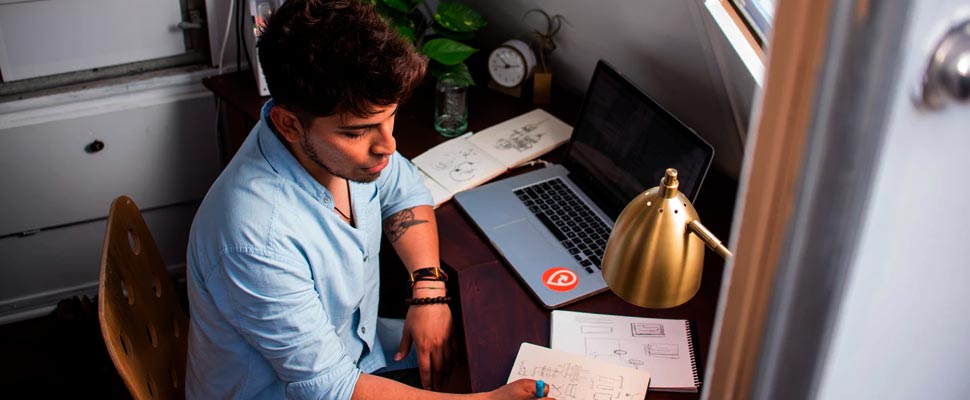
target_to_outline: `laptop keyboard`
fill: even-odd
[[[593,213],[589,206],[584,202],[558,177],[517,189],[513,192],[529,209],[555,236],[585,270],[591,274],[599,270],[610,232],[609,226]]]

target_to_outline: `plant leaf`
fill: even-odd
[[[473,9],[461,3],[449,2],[442,2],[438,7],[433,19],[446,29],[458,32],[470,32],[475,31],[487,25],[487,21],[477,12]]]
[[[436,38],[425,43],[421,51],[430,58],[445,65],[454,65],[462,62],[479,50],[472,47],[448,38]]]
[[[467,65],[464,62],[453,65],[445,65],[437,63],[433,63],[429,66],[429,70],[434,77],[439,77],[447,73],[455,75],[457,81],[463,83],[474,86],[475,84],[474,80]]]
[[[458,32],[450,30],[445,28],[436,22],[432,24],[432,28],[435,33],[443,37],[449,38],[458,41],[465,41],[474,39],[476,33],[472,32]]]
[[[384,4],[385,4],[394,9],[403,13],[408,13],[411,9],[410,4],[409,4],[403,0],[382,0]]]

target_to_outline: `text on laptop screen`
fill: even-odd
[[[635,86],[602,62],[598,66],[590,85],[580,118],[575,127],[571,144],[565,162],[574,180],[589,181],[599,192],[608,194],[607,198],[597,201],[614,219],[628,202],[648,188],[658,185],[667,167],[677,168],[681,191],[693,201],[713,156],[713,149],[691,130],[671,115]]]

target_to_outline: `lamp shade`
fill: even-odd
[[[620,297],[633,304],[648,308],[670,308],[684,303],[694,296],[699,289],[702,275],[705,242],[726,258],[730,253],[707,229],[700,225],[697,213],[689,200],[678,190],[677,171],[671,168],[667,170],[659,186],[651,188],[639,195],[626,206],[617,220],[610,235],[602,263],[602,273],[609,288]]]

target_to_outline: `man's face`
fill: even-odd
[[[364,118],[358,117],[348,114],[314,118],[309,129],[305,130],[300,143],[295,143],[309,160],[323,168],[332,175],[345,179],[358,182],[371,182],[378,178],[382,170],[387,166],[390,155],[395,151],[396,143],[393,134],[394,121],[397,110],[397,103],[384,107],[378,107],[374,115]]]

